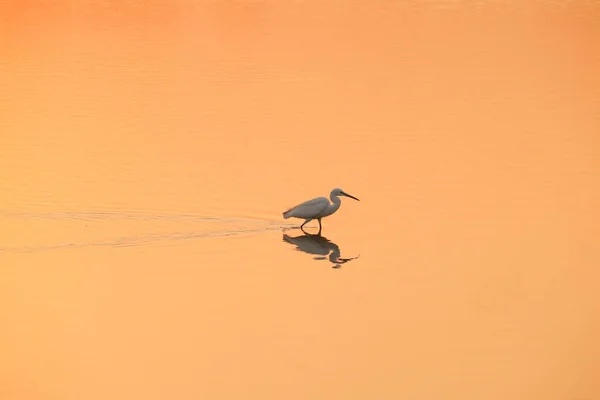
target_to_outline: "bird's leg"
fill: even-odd
[[[320,237],[322,228],[321,222],[321,218],[318,218],[319,226],[319,230],[317,235],[319,235]]]
[[[312,218],[310,219],[306,219],[305,221],[300,227],[301,230],[306,233],[303,228],[304,225],[312,220]]]

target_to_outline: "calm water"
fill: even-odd
[[[600,3],[586,1],[548,2],[371,1],[335,2],[216,1],[118,2],[76,0],[28,4],[11,0],[0,5],[0,390],[4,400],[155,399],[359,399],[600,400],[597,372],[600,368],[600,242],[600,57]],[[323,220],[323,238],[303,235],[296,220],[283,220],[280,213],[303,200],[327,194],[337,186],[362,200],[343,199],[339,212]]]

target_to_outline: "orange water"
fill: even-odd
[[[600,3],[589,1],[258,1],[14,1],[0,3],[0,398],[4,400],[183,399],[354,399],[600,400],[600,322],[600,73]],[[282,219],[281,212],[305,199],[326,195],[338,186],[361,200],[344,199],[339,212],[323,220],[323,238],[305,236],[296,228],[302,221]]]

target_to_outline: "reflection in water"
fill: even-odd
[[[333,264],[333,268],[340,268],[342,264],[357,258],[360,256],[349,258],[340,258],[340,250],[339,246],[323,236],[305,233],[304,235],[293,237],[283,233],[283,241],[287,242],[296,246],[296,250],[302,251],[309,254],[313,254],[323,256],[329,256],[329,261]],[[314,260],[322,260],[327,259],[327,257],[315,257]]]

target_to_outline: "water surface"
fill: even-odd
[[[80,1],[27,4],[15,1],[0,5],[0,356],[0,398],[8,400],[143,399],[504,399],[584,400],[600,398],[597,373],[600,368],[599,326],[600,205],[600,57],[600,5],[586,1],[485,2],[415,1],[290,2],[250,1],[101,2]],[[322,238],[295,229],[303,221],[284,220],[280,213],[303,200],[326,195],[337,186],[362,200],[344,199],[339,212],[323,220]]]

